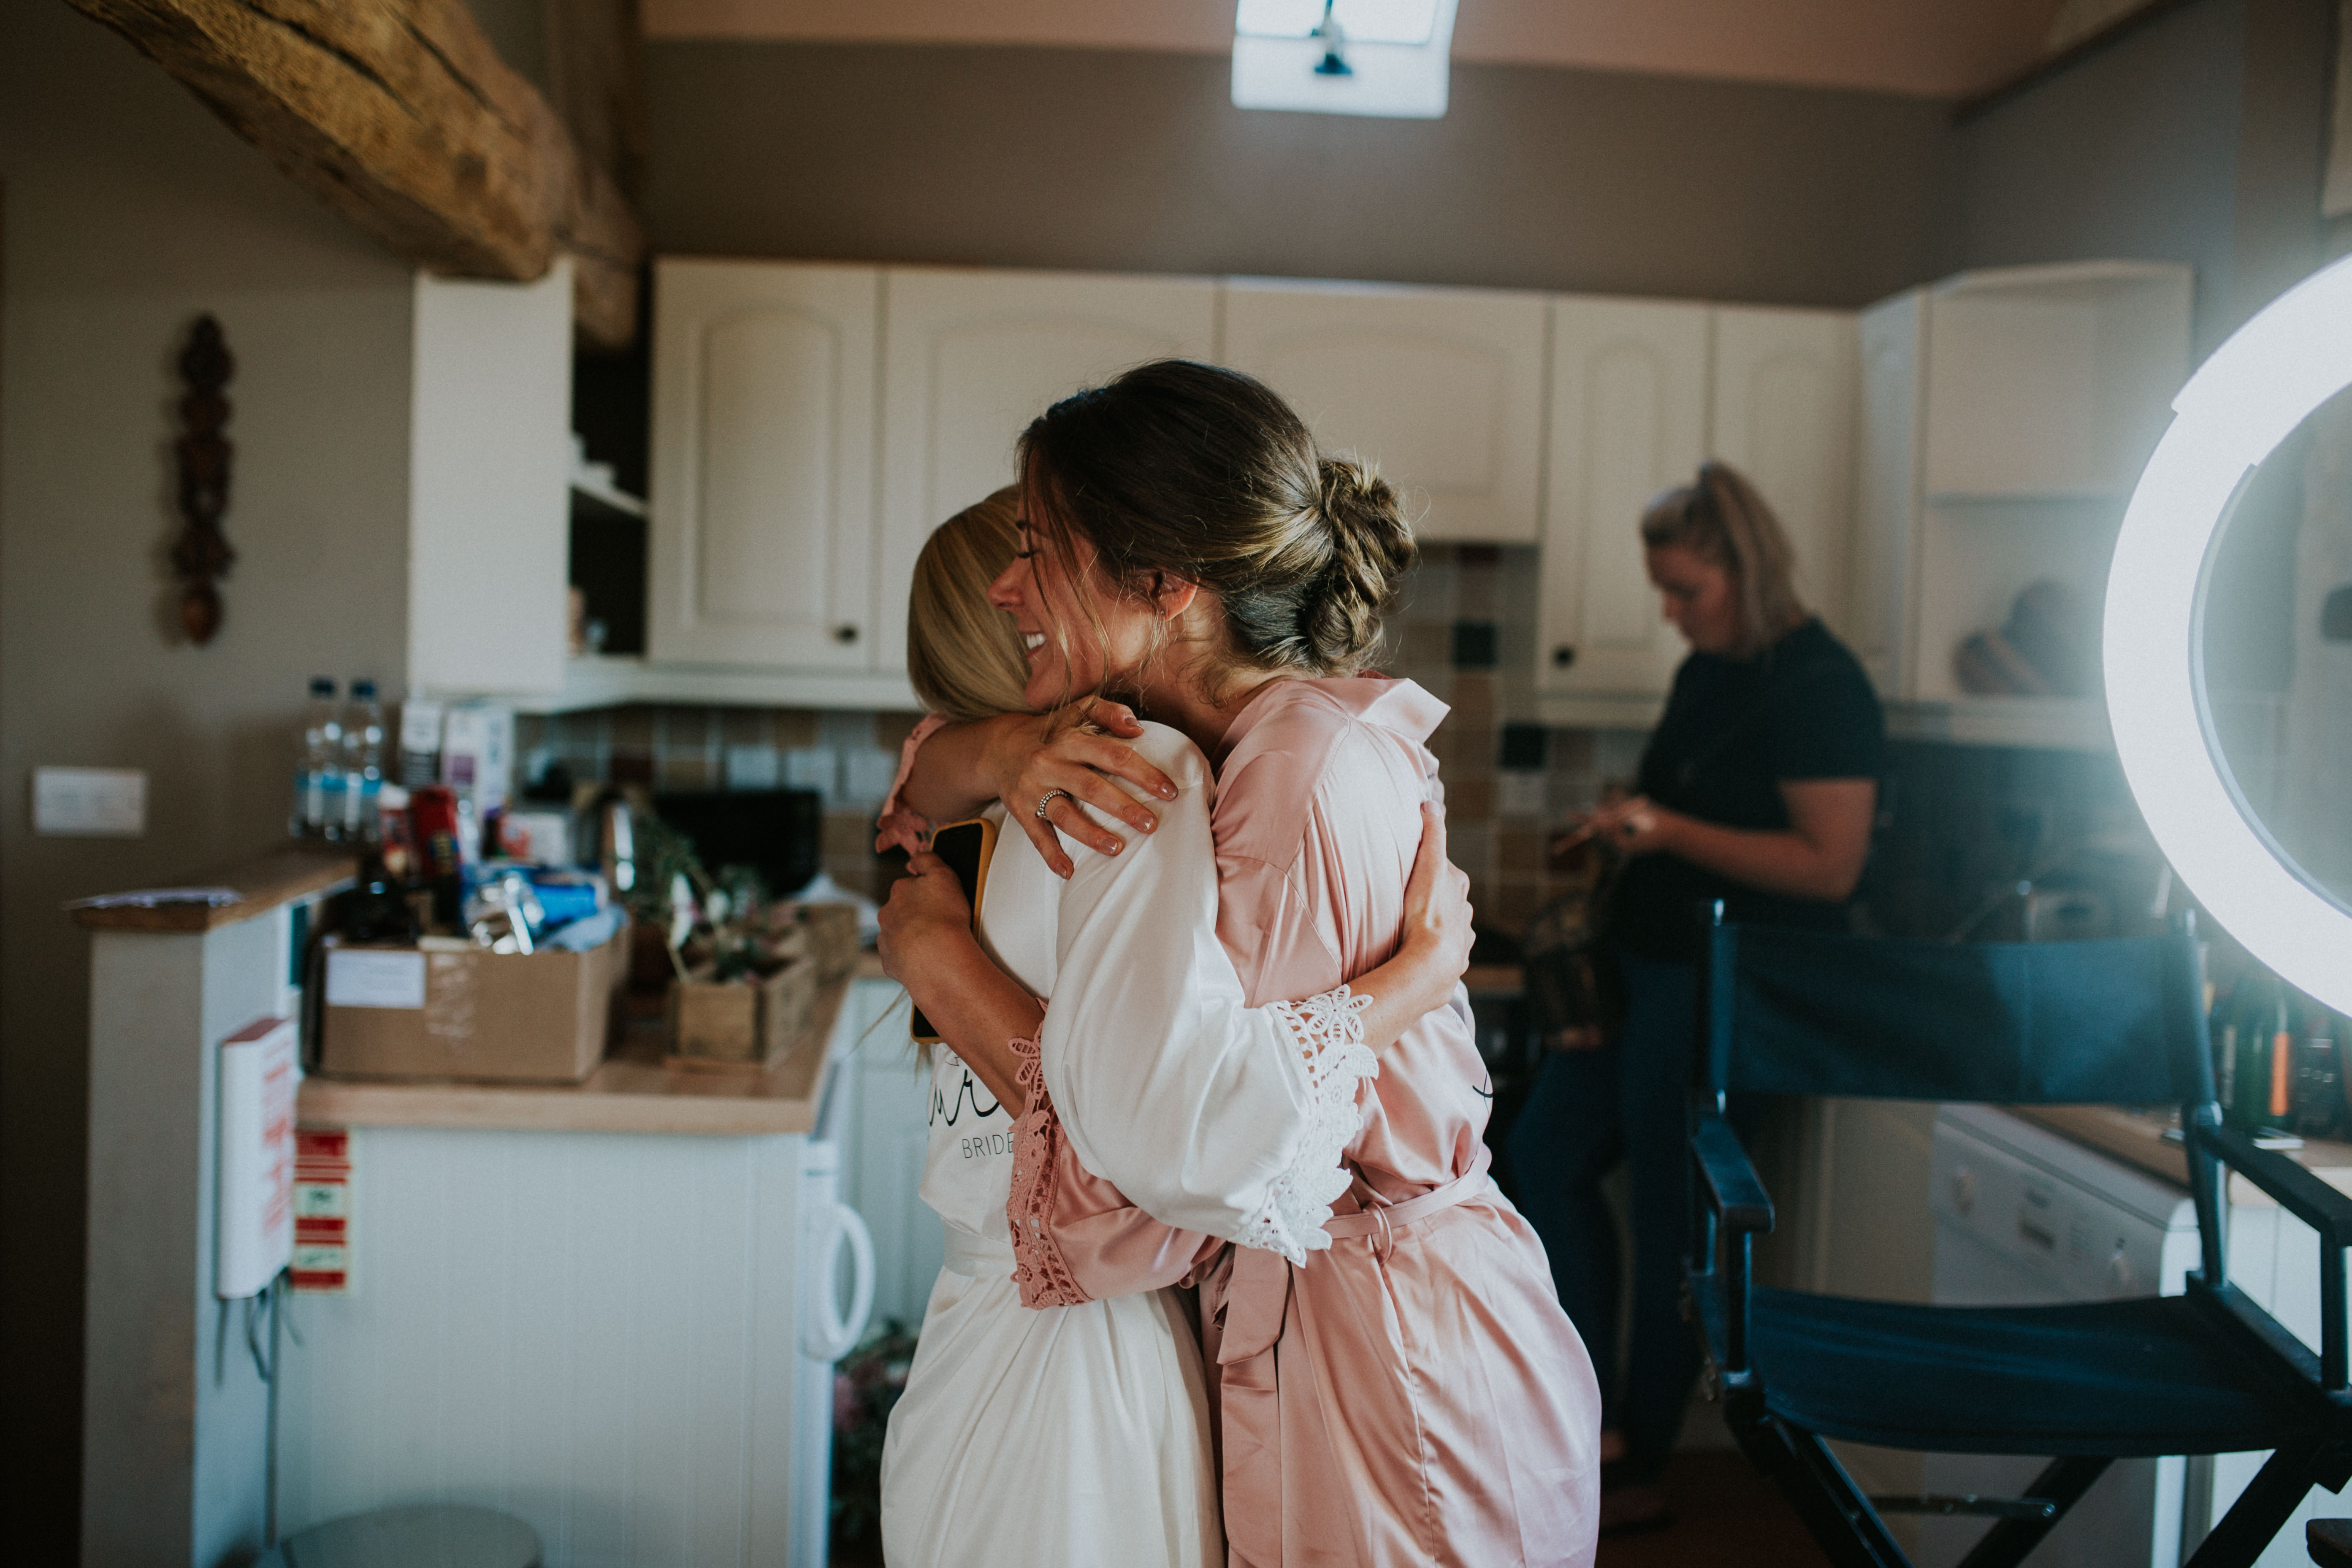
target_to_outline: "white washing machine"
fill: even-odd
[[[1940,1110],[1933,1133],[1931,1211],[1934,1217],[1932,1300],[1942,1305],[2030,1305],[2179,1293],[2198,1261],[2198,1233],[2192,1203],[2185,1191],[1994,1108],[1956,1104]],[[2027,1560],[2037,1568],[2177,1568],[2182,1557],[2183,1504],[2191,1489],[2210,1497],[2211,1460],[2172,1458],[2117,1461]],[[2017,1496],[2048,1461],[2011,1457],[1930,1455],[1924,1461],[1923,1489],[1931,1494]],[[1983,1518],[1920,1517],[1916,1521],[1917,1568],[1950,1568],[1990,1526]]]

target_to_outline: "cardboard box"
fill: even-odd
[[[808,958],[795,958],[760,983],[720,983],[706,978],[708,972],[672,986],[667,1002],[671,1052],[688,1065],[719,1065],[765,1069],[782,1058],[808,1028],[819,984],[818,966]]]
[[[482,1081],[576,1082],[590,1076],[605,1056],[615,998],[627,973],[628,927],[602,946],[583,953],[545,950],[530,955],[494,953],[478,947],[428,942],[423,947],[347,947],[331,939],[324,944],[320,1071],[342,1077],[452,1079]]]
[[[810,952],[815,960],[820,979],[829,982],[849,973],[856,965],[860,948],[856,909],[846,903],[808,903],[798,906],[801,923],[809,935]]]

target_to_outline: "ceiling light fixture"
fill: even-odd
[[[2228,774],[2202,695],[2204,587],[2214,546],[2247,477],[2304,419],[2352,382],[2352,257],[2319,272],[2267,306],[2206,360],[2174,401],[2175,416],[2147,465],[2122,522],[2107,587],[2103,647],[2109,718],[2126,778],[2163,853],[2187,887],[2220,923],[2275,973],[2331,1008],[2352,1013],[2352,910],[2306,876],[2252,810]]]
[[[1238,0],[1232,79],[1232,100],[1239,108],[1407,118],[1441,118],[1446,110],[1451,41],[1457,0]]]

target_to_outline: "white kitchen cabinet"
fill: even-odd
[[[1310,426],[1320,447],[1370,460],[1406,497],[1423,540],[1534,542],[1538,538],[1546,301],[1540,296],[1498,291],[1234,279],[1225,285],[1223,361],[1261,379],[1289,401]]]
[[[1214,279],[891,268],[884,276],[882,524],[875,655],[877,668],[904,669],[907,596],[915,560],[930,531],[946,518],[1013,480],[1013,445],[1028,423],[1055,401],[1150,360],[1171,357],[1210,359],[1215,351],[1216,287]]]
[[[1911,517],[1919,483],[1919,416],[1923,404],[1920,327],[1924,297],[1916,291],[1895,297],[1863,313],[1858,320],[1861,388],[1854,528],[1849,580],[1846,634],[1851,646],[1883,695],[1893,696],[1910,689],[1908,626],[1914,622]]]
[[[648,657],[655,662],[778,667],[822,674],[870,670],[877,659],[874,579],[877,352],[880,273],[875,268],[667,258],[656,265],[649,552]]]
[[[1854,577],[1848,603],[1858,651],[1896,710],[1896,728],[1928,737],[2021,745],[2105,746],[2108,739],[2100,699],[1970,694],[1959,685],[1954,656],[1966,637],[2001,626],[2021,590],[2042,579],[2064,584],[2077,607],[2077,637],[2095,647],[2108,561],[2124,507],[2189,370],[2191,272],[2169,263],[2100,261],[1965,273],[1875,305],[1862,317],[1863,395]]]
[[[870,1318],[877,1323],[895,1320],[909,1331],[919,1329],[945,1255],[944,1221],[921,1198],[931,1110],[930,1070],[908,1036],[909,1009],[902,988],[888,981],[861,979],[852,992],[849,1014],[857,1044],[844,1066],[837,1088],[842,1160],[841,1200],[863,1215],[873,1239],[876,1285]]]
[[[1801,600],[1840,633],[1847,629],[1845,581],[1854,490],[1856,326],[1851,312],[1719,307],[1713,311],[1713,370],[1710,391],[1709,454],[1744,473],[1765,499],[1789,538],[1796,561],[1796,586]]]
[[[564,259],[536,283],[488,282],[417,274],[414,284],[407,683],[412,693],[515,695],[554,691],[563,679],[567,622],[568,481],[571,462],[572,263]]]
[[[1553,302],[1548,471],[1538,606],[1537,687],[1547,695],[1654,696],[1664,693],[1685,650],[1680,636],[1664,619],[1645,572],[1637,524],[1645,503],[1663,488],[1690,480],[1707,449],[1709,311],[1706,305],[1563,298]]]

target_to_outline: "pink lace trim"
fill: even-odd
[[[1042,1077],[1039,1037],[1010,1040],[1009,1047],[1021,1060],[1016,1078],[1025,1095],[1025,1110],[1014,1125],[1013,1139],[1013,1167],[1008,1206],[1008,1221],[1016,1264],[1013,1277],[1024,1307],[1034,1309],[1083,1304],[1090,1299],[1076,1282],[1051,1233],[1050,1224],[1056,1165],[1063,1148],[1063,1132]]]
[[[878,811],[875,851],[878,854],[893,848],[903,848],[911,853],[926,849],[936,823],[904,805],[901,795],[921,744],[947,722],[938,714],[926,714],[904,742],[899,764],[889,791]]]

